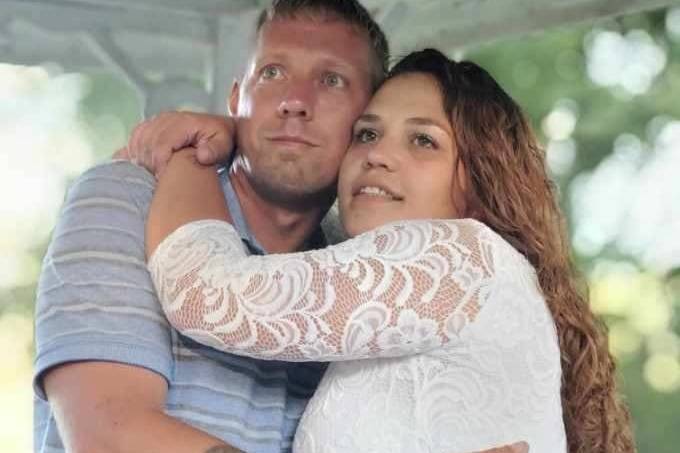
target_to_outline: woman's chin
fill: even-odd
[[[344,229],[348,237],[353,237],[367,232],[373,230],[393,221],[393,219],[379,218],[375,217],[367,218],[356,218],[352,216],[345,218],[341,215],[341,221]]]

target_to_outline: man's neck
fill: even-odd
[[[295,210],[275,204],[261,197],[252,187],[243,171],[238,170],[229,174],[230,180],[238,199],[242,212],[250,231],[267,253],[283,253],[301,250],[312,234],[318,227],[327,210],[327,206],[323,206],[301,210]]]

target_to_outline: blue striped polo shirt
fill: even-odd
[[[247,452],[285,452],[290,450],[297,424],[325,369],[325,364],[264,361],[222,353],[200,345],[178,334],[165,319],[146,268],[144,252],[144,227],[155,184],[153,176],[145,170],[125,161],[113,161],[94,167],[77,179],[69,190],[44,260],[38,288],[35,314],[36,330],[36,354],[34,374],[34,451],[42,453],[65,452],[53,415],[41,384],[44,372],[57,365],[82,360],[110,361],[146,368],[162,375],[169,383],[166,413]],[[220,176],[234,223],[251,253],[263,253],[262,249],[249,232],[226,172],[222,172]]]

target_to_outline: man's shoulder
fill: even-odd
[[[154,178],[145,170],[128,162],[106,162],[89,169],[73,181],[56,223],[43,264],[36,294],[35,313],[35,328],[36,356],[34,385],[38,395],[44,396],[40,383],[44,372],[63,363],[88,360],[124,363],[153,370],[167,377],[172,369],[169,328],[154,294],[154,289],[146,268],[144,249],[145,218],[153,193]]]
[[[86,183],[95,181],[121,183],[125,183],[132,182],[153,187],[155,180],[153,176],[144,168],[125,160],[112,160],[95,165],[84,172],[74,180],[73,186],[82,185]]]
[[[126,161],[118,160],[101,163],[90,168],[73,180],[69,187],[62,213],[65,214],[73,208],[82,205],[91,205],[105,200],[110,208],[121,207],[125,203],[129,204],[135,211],[148,209],[155,185],[155,178],[145,169]]]

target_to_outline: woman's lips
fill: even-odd
[[[384,186],[384,185],[372,183],[373,184],[364,184],[358,185],[356,190],[353,191],[353,197],[361,196],[370,197],[378,199],[383,199],[393,201],[400,201],[404,199],[389,188]]]

